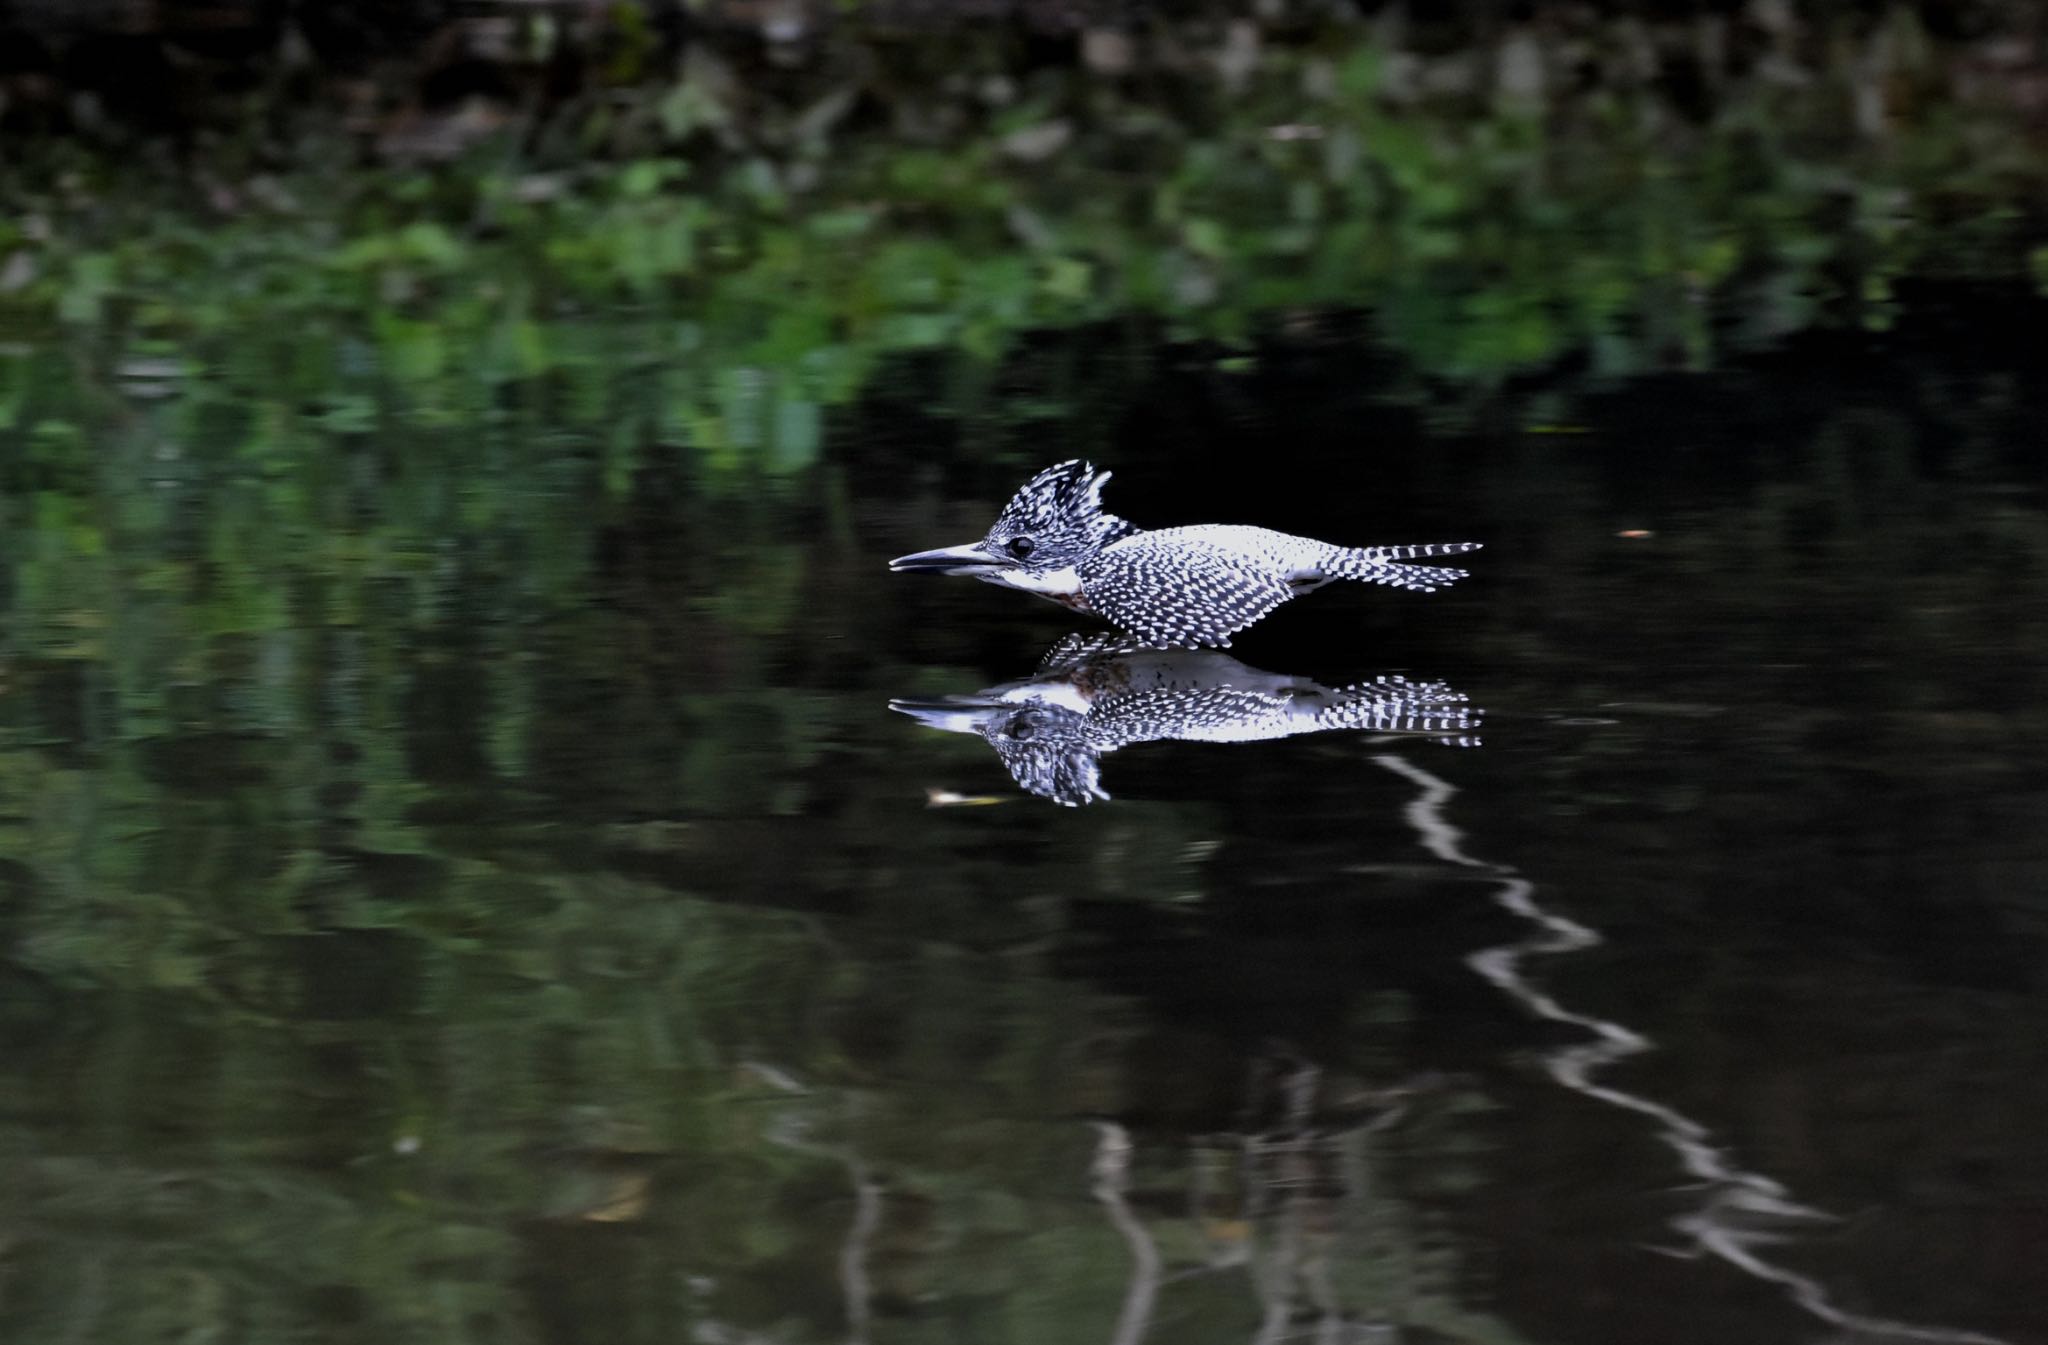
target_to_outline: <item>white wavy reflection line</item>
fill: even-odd
[[[1658,1123],[1658,1136],[1706,1192],[1697,1209],[1670,1221],[1687,1242],[1674,1255],[1711,1256],[1756,1279],[1778,1286],[1794,1304],[1835,1328],[1887,1339],[1939,1342],[1943,1345],[2010,1345],[2004,1339],[1965,1330],[1925,1326],[1852,1312],[1837,1306],[1819,1280],[1768,1259],[1758,1248],[1783,1238],[1765,1227],[1742,1227],[1743,1220],[1827,1220],[1833,1216],[1795,1201],[1781,1182],[1740,1166],[1704,1125],[1664,1103],[1595,1080],[1596,1072],[1625,1058],[1655,1049],[1653,1041],[1615,1022],[1569,1009],[1523,974],[1523,959],[1581,951],[1606,941],[1597,930],[1543,908],[1535,899],[1535,885],[1510,867],[1477,859],[1463,850],[1463,832],[1443,818],[1443,807],[1458,791],[1455,786],[1399,756],[1383,752],[1372,761],[1416,785],[1420,792],[1402,810],[1422,846],[1440,859],[1499,880],[1493,898],[1503,908],[1534,926],[1535,932],[1522,941],[1473,953],[1466,961],[1475,971],[1539,1018],[1580,1027],[1596,1039],[1546,1054],[1545,1069],[1562,1086],[1617,1108],[1646,1116]]]

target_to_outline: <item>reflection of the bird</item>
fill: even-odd
[[[1215,650],[1171,650],[1140,647],[1115,636],[1068,637],[1052,648],[1033,676],[964,695],[891,701],[891,707],[932,728],[982,735],[1025,791],[1070,806],[1110,797],[1099,783],[1100,756],[1131,744],[1166,739],[1219,743],[1243,743],[1337,730],[1417,736],[1461,746],[1473,746],[1481,712],[1444,684],[1385,675],[1332,688],[1303,677],[1263,672]]]

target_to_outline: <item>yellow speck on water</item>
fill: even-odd
[[[926,788],[927,808],[948,807],[988,806],[1009,802],[1009,797],[990,795],[968,795],[945,789]]]
[[[615,1223],[636,1221],[646,1213],[649,1204],[651,1188],[651,1174],[638,1172],[624,1174],[617,1178],[604,1201],[583,1211],[581,1216],[586,1222]]]
[[[1252,1231],[1249,1222],[1241,1219],[1212,1217],[1203,1220],[1203,1228],[1208,1237],[1217,1242],[1227,1244],[1243,1243],[1249,1239]]]

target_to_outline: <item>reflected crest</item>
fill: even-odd
[[[964,694],[891,700],[889,707],[935,729],[983,736],[1024,791],[1071,807],[1111,797],[1100,782],[1100,758],[1127,745],[1162,740],[1245,743],[1342,730],[1422,738],[1456,746],[1476,746],[1481,710],[1447,685],[1386,674],[1333,687],[1299,676],[1261,671],[1218,651],[1152,648],[1114,634],[1064,639],[1050,649],[1033,676]]]

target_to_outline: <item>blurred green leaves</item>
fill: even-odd
[[[1181,334],[1235,341],[1271,312],[1314,305],[1372,309],[1378,335],[1454,396],[1578,355],[1611,372],[1709,365],[1725,352],[1824,321],[1884,326],[1897,280],[1917,274],[2039,275],[2033,211],[2048,172],[2020,104],[1902,10],[1874,21],[1833,20],[1808,32],[1738,28],[1710,61],[1684,28],[1600,21],[1570,39],[1510,28],[1450,53],[1413,44],[1397,26],[1320,21],[1311,35],[1271,33],[1249,46],[1199,19],[1118,49],[1148,73],[1142,87],[1078,65],[1026,71],[994,36],[952,32],[929,42],[958,77],[905,79],[900,55],[851,21],[817,59],[767,92],[743,56],[696,44],[666,77],[649,72],[645,30],[621,30],[611,50],[640,72],[597,109],[571,103],[535,124],[465,132],[465,149],[440,164],[337,165],[331,142],[308,130],[299,167],[268,171],[202,198],[172,175],[25,146],[0,179],[22,210],[0,230],[0,318],[13,349],[75,339],[111,350],[171,346],[251,396],[296,409],[311,397],[354,409],[373,403],[439,423],[478,413],[512,385],[565,380],[582,403],[634,364],[666,367],[664,425],[708,466],[789,473],[816,461],[819,423],[892,352],[952,348],[989,363],[1028,330],[1146,312]],[[632,350],[600,349],[597,324],[634,330]],[[0,398],[0,425],[19,417],[18,395]]]

